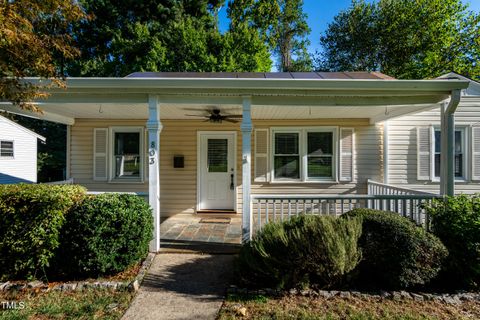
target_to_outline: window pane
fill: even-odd
[[[441,152],[441,132],[437,130],[435,130],[435,152]]]
[[[463,151],[462,144],[462,135],[461,131],[455,131],[455,152],[457,153],[461,153]]]
[[[333,174],[332,173],[333,168],[332,163],[332,157],[309,157],[308,160],[308,177],[311,178],[317,178],[326,177],[331,178]]]
[[[298,133],[275,133],[275,154],[298,154],[299,152],[299,144],[298,146],[299,140]]]
[[[14,156],[13,149],[13,141],[1,141],[0,144],[0,156],[5,157],[12,157]]]
[[[276,179],[280,178],[299,179],[299,156],[275,156],[274,161],[274,175]]]
[[[333,132],[308,132],[308,155],[315,155],[332,154],[333,138]]]
[[[228,139],[208,139],[208,153],[207,157],[208,167],[208,172],[228,172]]]
[[[463,177],[463,156],[462,154],[459,154],[455,155],[455,177]]]
[[[129,132],[127,133],[115,133],[114,147],[115,157],[115,177],[140,177],[140,133],[136,132]]]
[[[435,154],[434,163],[434,172],[436,177],[440,177],[440,154]]]

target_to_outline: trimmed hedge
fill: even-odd
[[[441,239],[449,251],[448,258],[445,260],[444,267],[440,276],[441,285],[448,285],[454,288],[474,288],[480,286],[480,195],[471,196],[463,195],[453,197],[449,197],[444,200],[436,200],[429,206],[424,207],[432,219],[432,232]]]
[[[368,287],[374,287],[384,289],[390,289],[409,288],[424,285],[431,281],[440,271],[442,263],[448,252],[440,240],[411,221],[395,213],[369,209],[355,209],[342,215],[349,218],[361,217],[363,221],[362,234],[359,243],[363,254],[363,258],[358,267],[358,284]]]
[[[60,246],[57,253],[59,271],[63,274],[70,277],[96,277],[100,275],[107,275],[119,272],[140,261],[147,254],[149,244],[153,234],[153,219],[152,212],[148,204],[142,199],[135,195],[127,194],[102,194],[94,196],[88,196],[70,212],[60,235]]]
[[[16,185],[0,185],[0,280],[24,279],[44,276],[45,270],[49,266],[55,250],[59,245],[59,236],[61,227],[65,220],[65,214],[85,196],[85,188],[78,186],[66,185],[18,184]]]
[[[281,223],[269,223],[248,243],[243,246],[236,264],[236,271],[241,282],[251,286],[286,288],[313,285],[324,288],[329,288],[341,284],[347,274],[355,268],[360,259],[361,255],[357,248],[357,242],[361,232],[361,220],[356,218],[348,219],[339,219],[328,216],[310,216],[302,215]]]

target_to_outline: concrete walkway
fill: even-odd
[[[233,261],[234,255],[221,255],[177,254],[163,253],[156,256],[148,272],[138,293],[123,318],[125,320],[135,319],[176,320],[194,319],[199,320],[214,320],[222,304],[226,287],[232,275]]]

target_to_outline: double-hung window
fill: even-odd
[[[465,147],[465,128],[455,129],[455,148],[454,171],[456,179],[464,179],[466,176],[465,171],[466,167],[465,163],[466,159],[465,152],[466,148]],[[440,129],[435,128],[434,133],[434,172],[435,178],[440,178],[441,154],[441,133]]]
[[[0,142],[0,157],[3,158],[13,158],[14,156],[14,141],[2,140]]]
[[[112,180],[142,180],[143,172],[143,157],[141,152],[143,143],[143,129],[135,127],[131,128],[125,127],[124,128],[118,127],[114,127],[111,131],[112,155],[111,159],[112,163]]]
[[[336,177],[335,167],[336,141],[336,128],[309,128],[297,129],[280,128],[272,130],[273,148],[273,181],[297,181],[301,182],[314,181],[334,181]]]

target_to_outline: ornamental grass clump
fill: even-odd
[[[427,284],[436,277],[448,252],[440,240],[434,235],[428,232],[408,219],[403,217],[396,213],[370,209],[355,209],[341,216],[347,219],[357,217],[362,219],[362,235],[359,241],[359,245],[362,251],[363,257],[356,271],[357,277],[357,285],[371,289],[402,289],[423,286]]]
[[[314,286],[321,288],[331,288],[342,285],[346,277],[357,265],[361,258],[361,254],[357,246],[357,242],[361,234],[361,222],[360,218],[343,219],[327,216],[312,216],[302,215],[281,223],[269,223],[254,236],[253,240],[243,246],[236,264],[236,270],[243,285],[259,287],[271,287],[282,289],[296,287]]]

